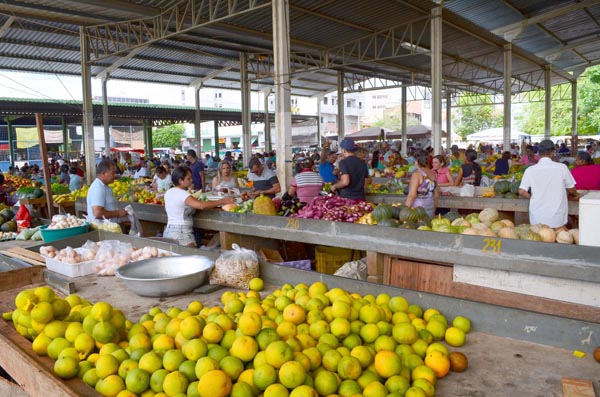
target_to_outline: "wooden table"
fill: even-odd
[[[43,198],[27,199],[20,199],[19,201],[21,205],[29,205],[35,210],[39,213],[40,217],[48,219],[49,217],[46,198],[42,197]]]

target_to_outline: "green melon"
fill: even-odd
[[[510,183],[507,181],[503,180],[499,180],[493,185],[495,193],[499,194],[503,194],[509,191],[510,189]]]
[[[379,204],[373,211],[372,215],[373,219],[379,223],[381,220],[388,219],[392,219],[394,216],[394,212],[392,206],[388,204]]]
[[[400,226],[399,225],[399,223],[397,220],[389,218],[384,218],[386,219],[383,219],[377,223],[377,226],[396,227]]]

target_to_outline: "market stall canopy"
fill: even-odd
[[[386,134],[392,131],[386,128],[378,127],[368,127],[352,133],[346,135],[346,137],[355,140],[372,140],[385,139],[385,136],[381,136],[381,131],[383,130],[385,134]]]
[[[431,136],[431,127],[420,124],[421,125],[413,125],[407,127],[407,138],[413,139],[417,139],[430,138]],[[387,139],[402,139],[402,130],[396,130],[385,135]],[[446,137],[446,132],[442,130],[442,137]]]
[[[467,141],[480,141],[490,143],[503,143],[504,131],[502,127],[498,127],[496,128],[489,128],[467,136]],[[531,138],[531,136],[521,131],[516,130],[512,129],[511,132],[510,141],[520,142],[524,139]]]

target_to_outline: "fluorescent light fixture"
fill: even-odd
[[[409,42],[404,41],[400,43],[401,47],[410,51],[411,53],[428,54],[430,53],[430,50],[421,46],[413,44]]]

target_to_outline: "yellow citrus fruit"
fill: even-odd
[[[400,344],[411,344],[415,342],[415,341],[419,339],[419,335],[417,329],[410,323],[399,323],[393,326],[392,332],[393,338]]]
[[[36,304],[32,308],[30,313],[31,319],[40,323],[47,323],[51,321],[54,317],[54,313],[52,303],[45,301],[41,301]]]
[[[268,364],[276,368],[280,368],[284,363],[293,359],[293,351],[291,347],[284,341],[275,341],[267,346],[265,350],[265,358]]]
[[[216,323],[212,322],[208,322],[204,328],[202,334],[207,343],[219,343],[224,335],[224,331],[222,327]]]
[[[346,396],[361,395],[362,391],[362,389],[360,385],[359,385],[357,381],[349,379],[345,380],[343,380],[340,384],[338,390],[338,394],[342,396]]]
[[[377,374],[384,378],[388,378],[395,375],[400,375],[402,368],[402,358],[394,351],[383,350],[376,353],[374,360],[374,366]]]
[[[125,378],[125,382],[127,390],[131,392],[136,394],[140,394],[149,388],[150,376],[146,371],[138,368],[134,368],[128,372]]]
[[[163,356],[162,359],[163,368],[171,372],[176,371],[184,360],[185,362],[185,357],[182,351],[178,349],[172,349],[166,351]]]
[[[239,376],[244,370],[244,365],[243,361],[236,357],[232,356],[226,356],[219,362],[219,366],[221,370],[225,372],[233,381],[237,380]]]
[[[261,331],[262,327],[262,320],[260,315],[254,312],[248,312],[242,314],[238,320],[237,329],[244,335],[255,336]]]
[[[295,361],[288,361],[282,365],[279,371],[278,375],[280,383],[289,389],[292,389],[299,386],[304,383],[306,375],[306,371],[304,367],[299,362]]]
[[[420,378],[413,381],[412,386],[418,388],[422,389],[425,393],[427,397],[434,397],[435,393],[435,388],[433,384],[427,380],[423,378]]]
[[[232,388],[232,384],[231,380],[226,373],[220,370],[214,370],[206,372],[199,380],[198,387],[199,396],[203,397],[225,397],[229,395]]]
[[[306,313],[303,307],[299,305],[294,303],[289,305],[284,308],[283,313],[284,320],[292,323],[296,325],[300,324],[304,322],[306,318]]]
[[[370,343],[375,342],[375,341],[380,335],[380,331],[379,327],[375,324],[366,324],[360,328],[360,336],[365,343]]]
[[[456,347],[460,347],[464,345],[466,341],[466,335],[464,331],[456,327],[450,327],[446,330],[445,337],[445,341],[451,346]]]
[[[175,396],[180,393],[186,393],[189,382],[185,375],[180,372],[176,370],[166,375],[163,381],[163,390],[166,395],[170,397]]]
[[[65,379],[69,379],[74,377],[78,375],[79,369],[79,363],[78,359],[68,356],[62,357],[55,361],[54,366],[54,370],[55,374],[61,378]]]
[[[254,278],[250,280],[249,284],[249,288],[251,291],[255,291],[259,292],[263,290],[264,288],[264,281],[260,278]]]
[[[381,314],[380,310],[378,306],[374,304],[369,304],[361,307],[359,311],[359,319],[367,324],[375,324],[381,320]]]
[[[277,383],[275,384],[269,385],[265,390],[263,396],[266,397],[289,397],[289,390],[282,385]]]
[[[342,339],[349,335],[351,331],[351,325],[348,319],[339,317],[341,318],[336,318],[329,324],[330,328],[330,332],[339,339]]]
[[[35,353],[41,356],[44,356],[48,354],[48,347],[52,341],[52,339],[48,337],[45,333],[41,333],[33,340],[32,344],[32,348]]]
[[[447,347],[443,344],[438,342],[434,342],[429,345],[426,351],[426,354],[430,353],[431,351],[436,350],[440,351],[446,355],[449,355],[449,352]]]
[[[437,379],[435,373],[432,369],[427,366],[423,364],[424,365],[419,365],[412,369],[411,374],[411,378],[414,382],[415,379],[423,378],[427,380],[431,383],[435,385]]]
[[[117,374],[123,378],[126,378],[127,374],[132,370],[136,368],[138,368],[138,363],[136,360],[130,359],[126,359],[121,362],[119,366]],[[85,362],[90,363],[87,361],[82,361]]]
[[[248,384],[244,382],[237,382],[233,384],[231,393],[230,397],[254,397],[254,391],[252,387]]]
[[[427,322],[431,319],[429,318],[435,314],[440,314],[439,310],[438,310],[434,308],[428,308],[423,314],[423,319]]]
[[[236,357],[245,362],[251,361],[255,356],[259,348],[258,344],[255,339],[250,336],[244,335],[234,340],[232,347],[231,345],[230,354]]]
[[[273,384],[277,381],[277,373],[276,369],[272,366],[268,364],[264,364],[255,368],[253,374],[253,384],[260,390],[265,390],[269,386]]]
[[[37,297],[39,301],[51,302],[55,300],[56,296],[54,291],[48,286],[43,286],[36,288],[33,292],[33,294]]]
[[[168,350],[176,348],[175,347],[175,343],[174,339],[170,336],[166,334],[160,334],[152,342],[153,351],[154,350],[158,352],[164,352]]]
[[[471,321],[467,318],[462,316],[458,316],[456,317],[455,317],[452,323],[452,326],[460,329],[465,333],[469,333],[471,329]]]
[[[328,289],[327,285],[324,283],[319,281],[314,283],[310,286],[308,291],[310,297],[314,297],[318,295],[327,293]]]
[[[426,366],[430,367],[436,374],[437,378],[441,378],[445,376],[449,372],[450,368],[450,361],[446,355],[440,351],[436,350],[429,352],[425,357],[424,362]]]
[[[406,377],[398,375],[396,375],[387,379],[385,383],[386,387],[390,393],[397,393],[401,396],[405,394],[406,390],[410,389],[410,383]]]
[[[381,383],[376,381],[370,383],[364,388],[363,393],[362,393],[364,397],[385,397],[389,394],[387,388]]]
[[[226,313],[230,315],[234,315],[238,313],[241,313],[244,309],[244,302],[237,298],[231,298],[233,299],[229,299],[225,305],[225,309]]]
[[[138,367],[145,370],[152,375],[156,371],[162,368],[162,358],[158,353],[154,351],[150,351],[141,357],[138,363]]]
[[[210,371],[220,369],[219,363],[213,359],[209,357],[202,357],[196,362],[195,371],[196,377],[199,379],[206,373]]]
[[[119,376],[114,374],[107,377],[103,379],[99,379],[95,387],[96,391],[97,391],[104,396],[115,396],[121,391],[125,389],[125,381]]]
[[[184,338],[188,340],[201,336],[204,325],[202,321],[197,318],[192,316],[186,318],[180,323],[179,327],[179,331]]]
[[[97,361],[95,365],[96,369],[96,373],[99,378],[102,379],[114,374],[117,374],[120,363],[116,357],[110,354],[101,354]]]
[[[349,356],[343,356],[339,361],[337,367],[337,372],[339,376],[343,379],[350,379],[354,380],[358,379],[362,371],[362,367],[360,361],[356,358],[352,356],[348,355]]]
[[[188,310],[192,315],[196,315],[202,310],[203,306],[202,302],[198,301],[192,301],[188,304],[187,308],[187,312]]]
[[[289,397],[318,397],[318,393],[317,392],[313,387],[306,385],[302,385],[293,389],[290,394]]]
[[[60,337],[54,339],[48,344],[47,349],[47,353],[49,357],[55,360],[59,357],[61,351],[67,348],[72,347],[71,343],[64,338]]]
[[[182,347],[182,351],[185,356],[188,360],[192,360],[195,361],[202,357],[206,356],[208,349],[207,345],[202,339],[198,338],[194,338],[185,343]]]

